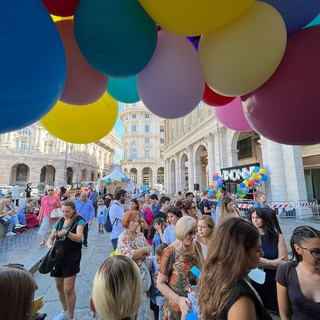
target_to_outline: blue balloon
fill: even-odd
[[[125,79],[109,77],[108,82],[107,91],[111,97],[112,96],[115,99],[121,102],[126,103],[135,103],[139,101],[140,101],[140,99],[137,88],[137,76],[136,76]]]
[[[255,166],[253,170],[256,174],[257,173],[260,171],[260,167],[256,166]]]
[[[302,28],[312,21],[320,12],[320,1],[318,0],[262,0],[271,5],[278,10],[282,17],[285,23],[288,34],[294,33]]]
[[[66,77],[66,60],[62,43],[58,32],[48,12],[41,1],[33,0],[28,1],[22,0],[11,0],[9,1],[1,1],[0,38],[1,47],[0,56],[0,133],[9,132],[23,128],[39,120],[49,112],[58,100],[62,92]]]
[[[157,31],[157,25],[144,10],[138,1],[118,0],[81,0],[74,15],[74,29],[77,42],[82,53],[89,63],[99,71],[112,77],[127,78],[138,74],[149,62],[156,48],[158,36]]]

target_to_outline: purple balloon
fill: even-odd
[[[243,97],[245,115],[252,128],[265,137],[273,141],[284,144],[293,145],[305,145],[316,144],[320,142],[320,128],[319,124],[320,114],[320,91],[319,83],[320,65],[319,61],[320,53],[320,26],[315,26],[303,29],[289,36],[285,53],[283,58],[279,66],[273,76],[262,86],[253,92]]]
[[[158,43],[154,55],[149,63],[139,74],[137,83],[139,95],[142,101],[149,110],[158,116],[165,118],[174,119],[184,116],[196,108],[202,98],[204,91],[205,83],[196,51],[190,42],[184,37],[177,36],[160,29],[158,36]]]
[[[219,122],[223,124],[226,127],[233,130],[243,132],[247,132],[252,131],[252,129],[249,124],[244,115],[242,108],[241,98],[237,96],[234,100],[222,107],[219,107],[215,108],[214,107],[216,116]]]
[[[287,33],[290,34],[295,32],[299,30],[305,26],[315,18],[320,12],[320,0],[262,0],[271,5],[278,10],[282,17],[285,23],[287,29]]]

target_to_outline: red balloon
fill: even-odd
[[[229,97],[221,95],[212,90],[205,82],[205,91],[202,100],[205,103],[211,106],[217,107],[226,105],[227,104],[236,98],[234,97]]]
[[[270,140],[280,143],[290,145],[308,145],[320,143],[320,128],[319,124],[320,114],[320,88],[319,84],[320,66],[320,26],[315,26],[297,31],[289,36],[285,53],[279,66],[271,78],[262,86],[253,92],[242,97],[244,112],[247,119],[252,128],[262,135]]]
[[[80,0],[42,0],[43,3],[46,7],[50,13],[57,16],[66,17],[74,15],[76,9]]]
[[[83,56],[78,46],[74,35],[73,20],[63,20],[55,22],[55,24],[59,32],[64,47],[67,63],[67,76],[64,89],[60,98],[60,101],[74,105],[85,105],[90,104],[98,100],[105,92],[108,84],[108,77],[94,69]]]

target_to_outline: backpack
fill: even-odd
[[[113,225],[118,221],[117,217],[113,223],[111,223],[109,214],[111,206],[107,208],[106,213],[106,220],[104,224],[104,228],[107,233],[111,233],[113,228]]]

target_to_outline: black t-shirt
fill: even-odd
[[[153,220],[158,219],[156,218],[160,218],[164,219],[165,222],[166,220],[166,214],[164,212],[160,211],[159,210],[155,216],[154,216]]]

